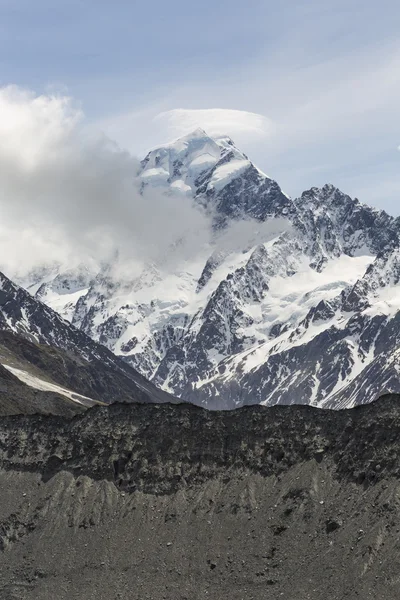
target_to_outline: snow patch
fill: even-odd
[[[232,160],[227,163],[216,168],[211,178],[209,186],[217,191],[221,190],[232,181],[237,178],[248,169],[251,165],[250,161],[246,160],[239,160]]]
[[[51,383],[35,376],[23,370],[4,364],[2,366],[9,371],[21,381],[30,387],[41,391],[57,393],[66,397],[78,404],[86,406],[88,402],[92,404],[100,404],[102,403],[85,396],[84,396],[73,391]]]

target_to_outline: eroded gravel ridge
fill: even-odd
[[[0,598],[48,600],[174,599],[254,600],[282,598],[289,600],[322,599],[399,598],[400,526],[399,398],[391,396],[367,406],[349,411],[330,412],[304,407],[248,407],[235,412],[211,413],[193,406],[115,405],[105,408],[95,408],[72,420],[54,417],[8,417],[0,419]]]

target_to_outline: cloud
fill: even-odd
[[[252,219],[246,219],[232,222],[229,227],[217,233],[215,241],[218,249],[227,254],[234,252],[239,248],[243,251],[248,250],[260,244],[266,243],[278,238],[284,233],[289,236],[293,231],[292,226],[286,218],[275,218],[269,219],[263,222],[256,222]]]
[[[200,127],[206,131],[210,136],[226,135],[227,134],[234,138],[259,139],[270,135],[273,129],[273,124],[271,120],[262,115],[241,110],[237,110],[217,108],[208,109],[176,109],[163,112],[157,115],[154,119],[155,124],[165,129],[169,137],[180,137]]]
[[[68,97],[46,96],[38,96],[27,90],[21,89],[16,86],[8,86],[0,90],[0,158],[20,163],[21,168],[33,168],[42,161],[52,152],[56,151],[66,140],[76,127],[82,116],[78,108],[74,107],[72,99]]]
[[[205,243],[208,221],[204,214],[187,199],[177,195],[162,196],[154,190],[147,190],[141,195],[136,177],[140,161],[105,137],[88,136],[82,127],[83,116],[70,98],[59,96],[38,96],[28,91],[8,87],[0,89],[0,209],[2,216],[0,227],[0,265],[10,275],[19,274],[42,263],[60,262],[67,265],[89,259],[108,260],[117,250],[122,260],[140,265],[149,261],[164,262],[167,251],[180,235],[191,241],[181,249],[180,257],[184,258],[195,252],[198,245]]]
[[[69,96],[39,95],[14,87],[0,88],[0,210],[2,217],[0,225],[0,267],[9,277],[22,279],[32,270],[57,264],[66,269],[85,263],[95,270],[104,262],[112,262],[114,271],[109,272],[129,278],[137,276],[146,265],[153,264],[167,271],[180,269],[183,262],[196,260],[200,252],[204,261],[216,247],[227,253],[237,246],[248,247],[273,236],[286,227],[281,223],[256,224],[250,220],[237,223],[217,237],[212,232],[212,218],[189,197],[181,194],[164,193],[149,186],[143,191],[138,177],[139,160],[103,135],[96,135],[85,128],[85,119],[79,107]],[[229,133],[254,131],[257,136],[266,130],[267,122],[263,117],[239,111],[173,111],[163,117],[177,135],[200,123],[216,134],[218,123]]]
[[[91,131],[103,131],[106,135],[118,140],[123,147],[144,156],[150,148],[156,147],[187,134],[200,127],[206,131],[210,136],[228,135],[233,138],[235,142],[245,150],[264,145],[275,132],[275,125],[272,120],[263,115],[248,111],[218,108],[190,109],[176,109],[166,110],[162,102],[156,102],[142,109],[114,115],[98,120],[90,125]],[[189,97],[196,97],[196,90],[188,90]],[[181,101],[177,97],[168,101],[177,103]]]

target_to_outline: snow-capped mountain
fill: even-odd
[[[400,302],[396,299],[400,275],[399,222],[384,212],[359,203],[331,185],[310,189],[296,199],[288,198],[276,183],[256,167],[227,137],[213,139],[201,130],[148,153],[137,176],[142,190],[155,188],[166,195],[180,194],[201,207],[210,218],[211,240],[193,257],[182,256],[178,266],[168,270],[163,264],[145,264],[141,276],[116,278],[114,264],[109,264],[94,274],[83,267],[73,272],[58,272],[35,283],[30,290],[88,335],[103,344],[164,390],[211,408],[229,408],[252,403],[302,403],[334,407],[348,406],[371,401],[383,391],[400,392],[396,354],[400,338]]]
[[[192,197],[199,203],[215,211],[217,223],[226,223],[227,218],[237,218],[250,217],[263,220],[269,217],[289,214],[293,209],[293,203],[282,191],[277,183],[263,173],[237,148],[229,137],[210,138],[202,129],[197,129],[193,133],[165,146],[151,151],[141,163],[142,168],[139,174],[144,187],[149,185],[159,187],[171,193],[182,193]]]

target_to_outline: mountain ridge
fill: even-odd
[[[226,137],[212,139],[201,129],[192,134],[150,151],[142,162],[138,177],[143,189],[157,189],[158,193],[183,195],[207,212],[213,232],[211,244],[201,249],[194,259],[182,260],[177,272],[166,272],[158,265],[144,266],[142,275],[132,280],[114,280],[112,263],[88,279],[80,278],[82,268],[66,277],[58,273],[36,292],[92,338],[99,341],[160,387],[190,401],[212,408],[228,408],[249,403],[307,403],[333,407],[346,405],[346,389],[352,382],[369,373],[370,365],[385,363],[375,352],[375,337],[379,346],[393,328],[396,332],[388,345],[392,352],[399,337],[397,331],[395,287],[397,279],[396,255],[399,244],[399,220],[349,197],[331,184],[305,191],[300,198],[292,200],[282,192],[278,184],[264,174]],[[396,381],[397,363],[385,351],[388,391],[400,391]],[[371,382],[367,394],[358,387],[348,404],[370,401],[382,392]],[[61,280],[75,297],[64,304],[57,290]],[[234,241],[226,248],[219,246],[221,239],[232,231]],[[386,285],[380,272],[386,270],[391,285]],[[243,231],[245,227],[253,231],[244,242]],[[375,270],[374,282],[369,282]]]
[[[97,403],[108,403],[118,400],[145,402],[175,402],[174,398],[158,389],[109,350],[94,341],[61,317],[54,311],[0,273],[0,363],[8,371],[8,375],[2,370],[2,382],[3,408],[8,405],[10,411],[14,405],[18,412],[23,411],[24,397],[28,398],[25,409],[31,404],[32,387],[38,395],[37,390],[52,392],[61,400],[59,412],[65,414],[67,397],[71,414],[74,402],[77,411]],[[11,385],[10,377],[19,379],[20,397],[16,399],[15,384]],[[41,401],[33,402],[37,410],[41,410]],[[42,400],[49,398],[51,394],[41,393]],[[52,408],[51,412],[57,412],[57,404],[51,403]],[[44,401],[42,408],[47,410],[49,403]]]

